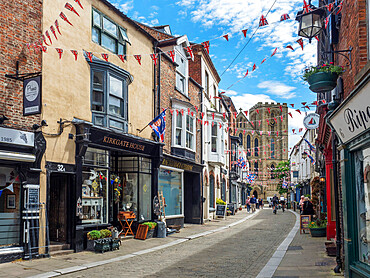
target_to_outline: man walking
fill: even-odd
[[[252,197],[250,200],[252,211],[253,214],[256,210],[256,206],[257,200],[253,194]]]

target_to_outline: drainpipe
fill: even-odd
[[[337,173],[337,159],[336,155],[337,151],[336,141],[336,136],[334,132],[332,134],[332,152],[333,174],[334,192],[335,198],[335,202],[336,224],[336,261],[337,265],[334,269],[335,274],[336,273],[340,273],[342,268],[341,249],[341,229],[340,220],[339,199],[339,187]]]
[[[204,222],[204,211],[203,213],[204,207],[204,194],[203,196],[204,188],[204,184],[203,173],[202,171],[201,180],[201,224],[205,223]],[[203,129],[201,124],[201,130],[200,134],[201,138],[201,150],[200,161],[202,165],[204,165],[203,154]],[[203,95],[202,88],[199,93],[200,93],[200,111],[202,114],[203,110]]]

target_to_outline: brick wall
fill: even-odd
[[[344,97],[347,97],[356,85],[356,80],[358,79],[358,75],[368,62],[367,38],[366,13],[366,0],[360,0],[356,1],[343,1],[342,18],[340,28],[339,43],[336,45],[335,50],[345,50],[351,47],[353,48],[351,55],[352,61],[352,68],[345,66],[349,63],[345,58],[337,54],[335,63],[346,67],[346,72],[342,75],[344,88]]]
[[[10,120],[3,123],[7,126],[21,129],[30,130],[32,125],[40,122],[40,115],[23,117],[23,82],[5,78],[5,74],[15,74],[16,70],[16,61],[19,61],[19,73],[29,73],[41,71],[41,54],[39,50],[28,50],[26,43],[34,42],[38,41],[41,35],[42,0],[2,0],[0,3],[0,27],[0,86],[0,115],[4,115]]]

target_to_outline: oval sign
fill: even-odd
[[[318,128],[319,124],[320,116],[317,114],[315,113],[311,113],[304,117],[303,123],[306,128],[311,130],[314,129]]]

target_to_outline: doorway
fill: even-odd
[[[200,174],[197,173],[185,172],[184,177],[184,215],[185,217],[184,222],[187,223],[197,224],[201,224],[202,220],[201,209],[201,193],[200,178]]]
[[[50,179],[49,212],[48,210],[49,229],[49,233],[50,241],[53,241],[61,243],[69,243],[70,240],[68,231],[70,226],[71,193],[72,181],[72,176],[67,174],[51,174]]]
[[[258,194],[256,190],[254,190],[252,196],[253,194],[255,198],[258,198]]]

